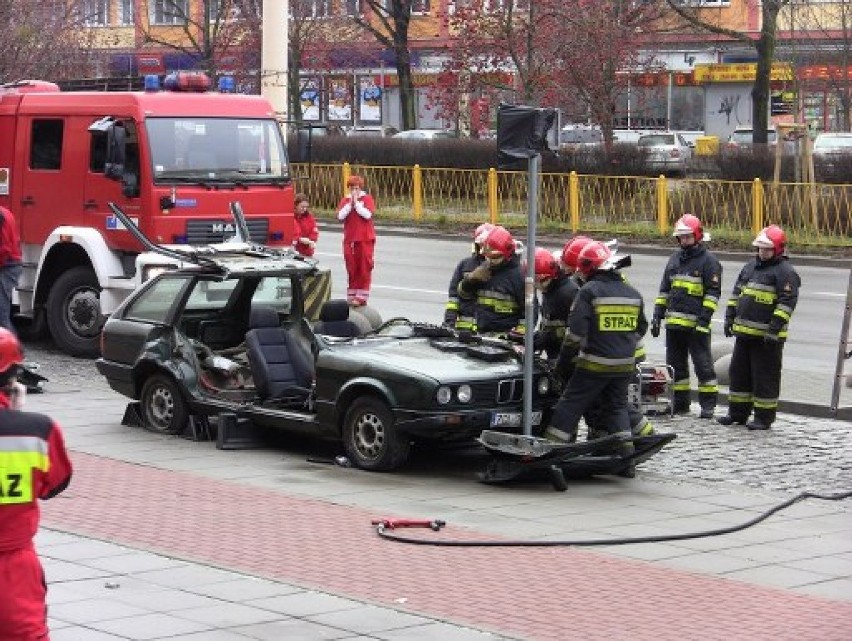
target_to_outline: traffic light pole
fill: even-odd
[[[523,400],[523,417],[524,435],[532,436],[533,367],[534,363],[534,355],[533,344],[535,324],[535,263],[536,225],[538,213],[539,183],[541,160],[541,154],[535,154],[528,159],[528,217],[526,247],[526,268],[524,293],[525,313],[524,358]]]

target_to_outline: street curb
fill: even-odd
[[[834,410],[827,405],[821,405],[800,401],[794,401],[779,399],[777,412],[792,414],[812,418],[826,419],[848,421],[852,421],[852,407],[839,407]],[[724,392],[719,392],[718,400],[727,404],[728,394]]]

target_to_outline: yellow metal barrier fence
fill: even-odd
[[[541,174],[539,225],[546,231],[575,233],[579,231],[648,236],[664,236],[677,218],[686,213],[697,215],[716,236],[743,241],[755,235],[765,224],[780,223],[795,244],[852,246],[852,184],[844,185],[732,181],[586,175],[570,174]],[[297,190],[306,192],[316,213],[333,213],[343,193],[346,180],[351,173],[361,175],[379,207],[379,219],[469,225],[490,221],[515,229],[525,228],[527,207],[527,173],[515,172],[412,167],[316,164],[292,166]]]

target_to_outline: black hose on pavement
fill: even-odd
[[[552,547],[567,546],[582,547],[607,546],[674,541],[701,538],[738,532],[761,522],[778,512],[806,499],[814,499],[838,501],[852,497],[852,491],[835,494],[821,494],[810,492],[803,492],[775,506],[758,516],[742,524],[717,529],[691,533],[610,539],[565,540],[433,540],[402,536],[389,532],[394,528],[388,528],[380,522],[377,526],[377,534],[384,539],[408,544],[449,547]]]

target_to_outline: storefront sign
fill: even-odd
[[[693,72],[696,83],[752,82],[756,79],[757,63],[709,64],[700,63],[695,65]],[[794,79],[792,67],[789,63],[773,63],[770,77],[772,81],[790,81]]]
[[[373,78],[369,76],[361,76],[358,80],[358,86],[359,90],[358,97],[358,118],[361,123],[382,123],[382,90],[375,82]]]
[[[303,121],[313,122],[321,120],[321,102],[320,81],[320,77],[308,77],[301,79],[301,84],[299,98]]]
[[[327,120],[331,122],[351,122],[353,117],[352,98],[352,86],[350,77],[338,77],[327,77],[327,93],[328,97],[327,112]]]

